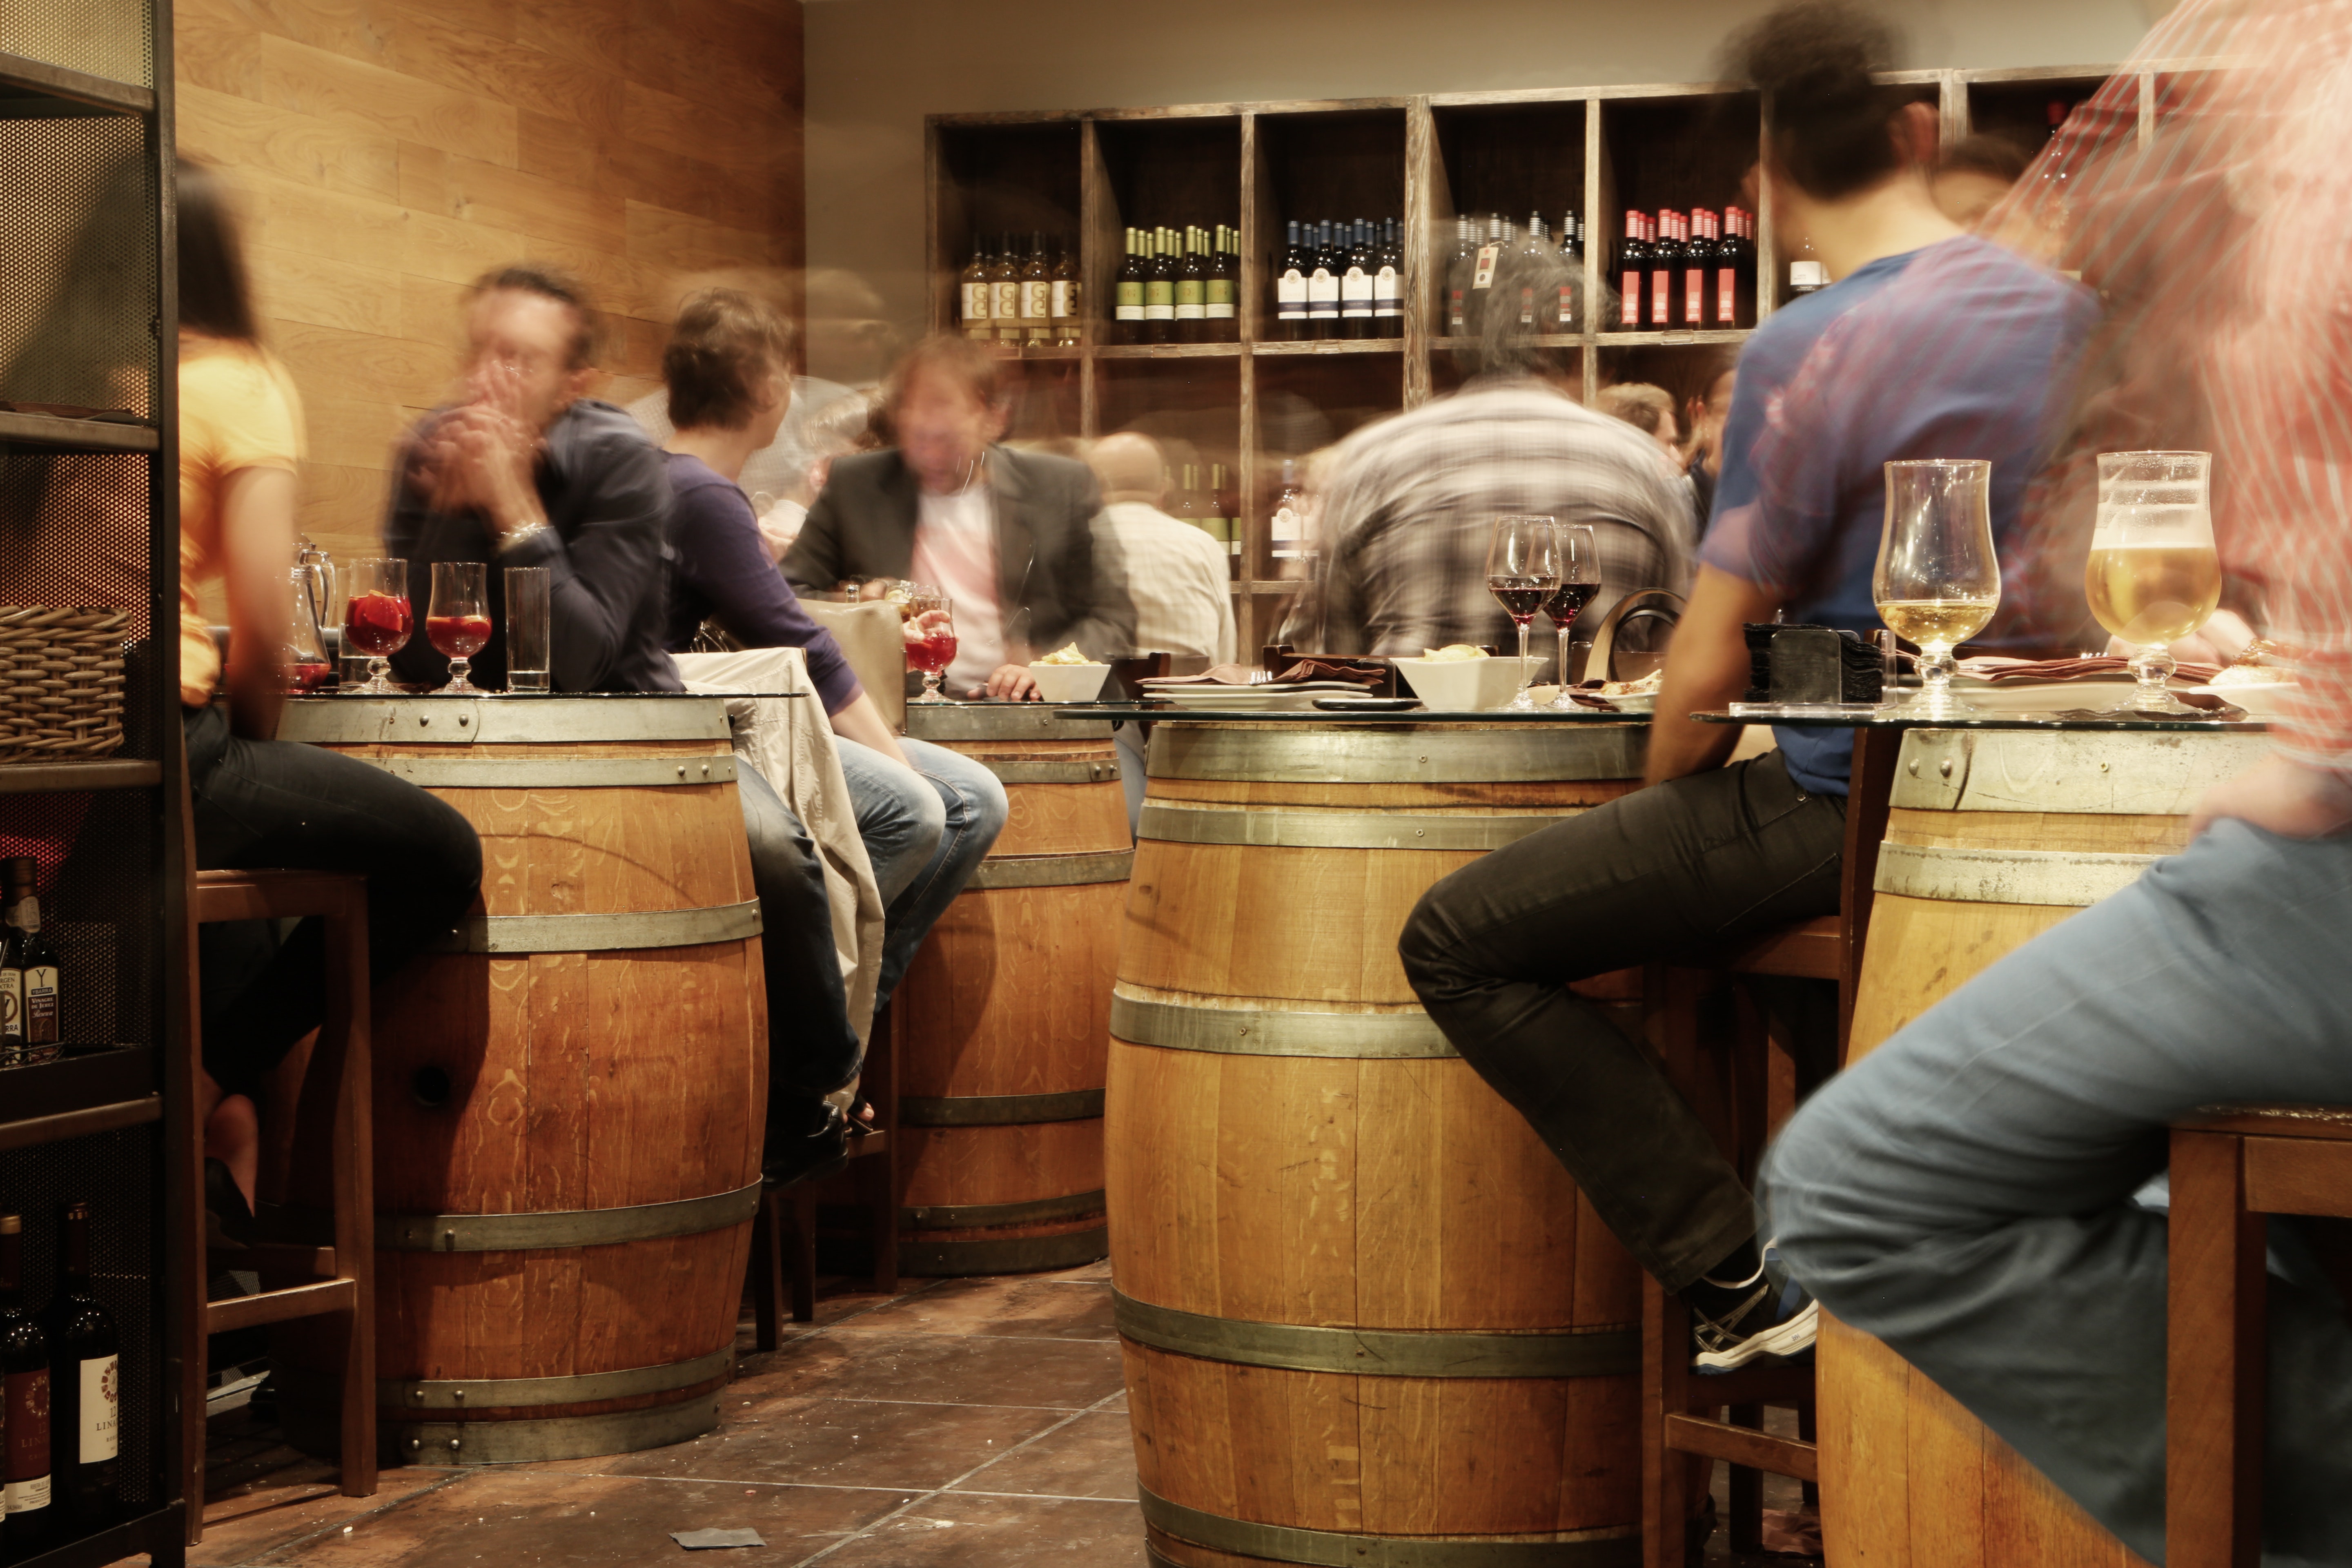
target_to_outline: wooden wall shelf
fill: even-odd
[[[1381,416],[1423,404],[1462,379],[1439,323],[1437,270],[1457,212],[1542,213],[1551,226],[1572,205],[1585,226],[1586,331],[1546,335],[1589,400],[1605,384],[1651,378],[1685,395],[1748,336],[1748,330],[1613,331],[1597,319],[1624,211],[1735,203],[1769,122],[1759,95],[1717,84],[1692,83],[1447,93],[1415,97],[931,116],[926,125],[931,328],[956,330],[956,278],[981,236],[1037,231],[1077,247],[1087,319],[1085,347],[1003,351],[1022,385],[1011,438],[1051,441],[1140,428],[1171,449],[1171,462],[1226,463],[1237,475],[1242,548],[1234,559],[1236,609],[1244,658],[1269,638],[1292,585],[1275,571],[1269,525],[1282,466]],[[1403,336],[1381,340],[1272,341],[1271,287],[1287,219],[1402,218],[1405,257]],[[1143,345],[1103,342],[1126,226],[1235,223],[1241,231],[1237,342]],[[2041,142],[2053,102],[2070,110],[2106,81],[2113,68],[1905,71],[1881,79],[1936,106],[1945,142],[1991,129]],[[1786,279],[1768,193],[1758,193],[1758,319],[1769,316]],[[2169,81],[2210,61],[2137,67],[2142,144],[2168,110]]]

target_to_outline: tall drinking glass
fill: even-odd
[[[287,672],[287,690],[289,695],[313,694],[331,684],[336,671],[325,650],[323,630],[316,611],[316,581],[308,568],[299,564],[290,570],[291,610],[282,659]]]
[[[1495,521],[1486,565],[1488,587],[1517,626],[1520,669],[1516,695],[1504,711],[1534,711],[1536,706],[1530,695],[1529,630],[1532,618],[1560,586],[1560,543],[1554,520],[1544,516],[1504,515]]]
[[[923,674],[922,692],[911,702],[935,704],[949,700],[939,693],[942,673],[952,664],[958,650],[958,637],[952,616],[952,605],[950,597],[934,591],[917,591],[903,602],[902,631],[908,665]]]
[[[507,568],[504,574],[507,613],[505,630],[509,692],[518,694],[546,694],[551,690],[551,576],[550,568]]]
[[[2176,667],[2169,646],[2195,633],[2216,610],[2221,574],[2211,531],[2210,499],[2210,454],[2200,452],[2129,452],[2100,454],[2098,502],[2084,584],[2090,606],[2098,622],[2120,640],[2140,646],[2132,664],[2138,684],[2126,711],[2140,714],[2193,714],[2199,711],[2175,700],[2167,684]]]
[[[1886,502],[1882,539],[1874,578],[1874,597],[1881,618],[1897,636],[1920,647],[1923,689],[1910,706],[1931,718],[1973,712],[1950,690],[1955,647],[1981,630],[2000,605],[2000,582],[1990,521],[1990,462],[1938,459],[1885,463]]]
[[[389,657],[405,646],[415,627],[410,598],[408,564],[404,560],[382,558],[359,561],[352,568],[352,580],[345,608],[344,637],[347,645],[370,657],[369,679],[356,689],[364,694],[398,694],[398,689],[388,680]]]
[[[1555,672],[1560,686],[1550,708],[1556,710],[1574,710],[1578,708],[1570,692],[1569,658],[1571,626],[1598,593],[1601,583],[1595,532],[1590,525],[1559,525],[1560,584],[1543,606],[1556,630],[1558,664]]]
[[[477,695],[482,690],[469,681],[470,658],[488,643],[492,628],[487,605],[484,563],[471,562],[446,562],[434,563],[426,626],[429,643],[449,661],[449,680],[441,690],[443,694]]]

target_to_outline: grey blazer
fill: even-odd
[[[1075,460],[992,446],[987,457],[995,520],[1000,592],[1008,640],[1021,639],[1038,656],[1074,641],[1096,659],[1123,657],[1132,652],[1135,616],[1120,552],[1109,528],[1100,523],[1101,504],[1091,470]],[[837,459],[783,564],[786,576],[801,592],[828,592],[844,577],[908,577],[919,516],[919,484],[895,448]]]

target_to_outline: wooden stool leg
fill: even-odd
[[[1729,1467],[1728,1486],[1729,1518],[1727,1521],[1728,1542],[1735,1552],[1762,1552],[1763,1471],[1734,1463]],[[1759,1431],[1763,1429],[1763,1406],[1755,1405],[1730,1406],[1727,1415],[1729,1424]]]
[[[2166,1560],[2169,1568],[2259,1568],[2265,1374],[2265,1239],[2263,1216],[2247,1212],[2240,1136],[2179,1129],[2171,1134],[2168,1310]]]
[[[783,1194],[780,1189],[770,1189],[763,1194],[754,1222],[749,1269],[753,1299],[755,1351],[767,1353],[778,1349],[781,1339],[779,1316],[782,1309],[782,1249],[779,1237]]]
[[[325,920],[327,1011],[320,1032],[334,1073],[332,1162],[338,1272],[354,1280],[355,1304],[342,1332],[341,1490],[345,1496],[370,1497],[378,1490],[373,1266],[374,1230],[371,1099],[370,987],[364,893],[355,886],[348,890],[343,912]]]
[[[1798,1407],[1798,1433],[1800,1440],[1808,1443],[1818,1443],[1817,1403],[1808,1400]],[[1821,1502],[1820,1486],[1814,1481],[1805,1481],[1800,1484],[1803,1507],[1818,1512]]]
[[[815,1304],[816,1257],[816,1197],[812,1184],[803,1183],[788,1189],[793,1220],[790,1245],[792,1314],[795,1322],[814,1321]]]
[[[1665,1292],[1654,1279],[1644,1276],[1643,1294],[1643,1400],[1642,1404],[1643,1497],[1642,1520],[1643,1568],[1684,1568],[1685,1531],[1696,1500],[1691,1494],[1691,1468],[1685,1456],[1665,1447],[1665,1418],[1686,1408],[1685,1389],[1689,1330],[1686,1310],[1680,1300]]]

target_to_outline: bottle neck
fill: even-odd
[[[86,1215],[68,1213],[62,1223],[62,1248],[59,1286],[60,1292],[87,1296],[89,1274],[88,1221]]]
[[[29,887],[11,889],[5,918],[7,925],[31,934],[38,932],[41,928],[40,911],[37,898]]]

